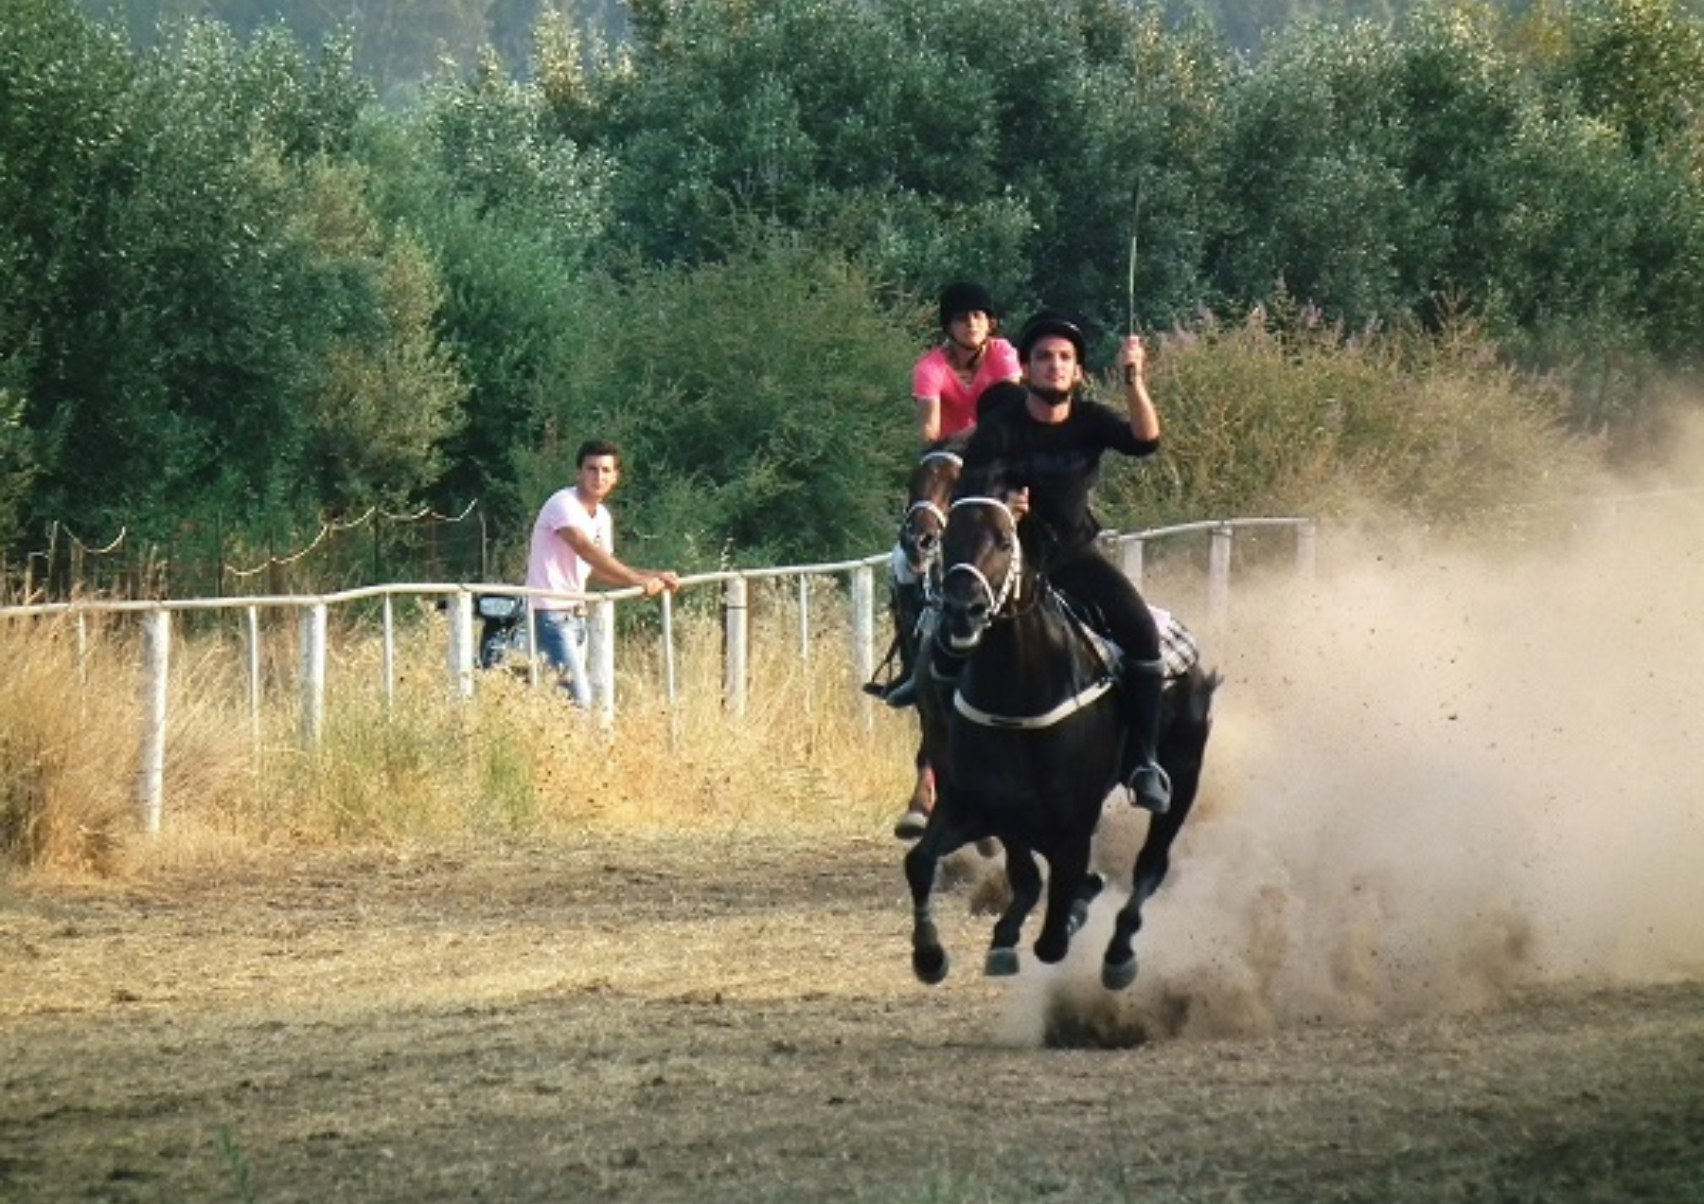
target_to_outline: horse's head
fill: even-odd
[[[1024,592],[1025,566],[1015,513],[1002,501],[992,496],[973,495],[959,498],[950,505],[942,543],[941,619],[937,635],[949,649],[964,654],[977,646],[988,627],[1018,604]]]
[[[908,505],[899,536],[899,542],[909,568],[922,582],[931,583],[936,575],[942,537],[947,521],[947,508],[962,466],[962,460],[955,452],[942,448],[926,453],[913,470],[908,483]]]

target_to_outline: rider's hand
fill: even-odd
[[[1117,361],[1121,369],[1121,375],[1126,382],[1133,383],[1142,377],[1145,371],[1146,353],[1145,348],[1139,336],[1132,334],[1125,338],[1120,348]]]

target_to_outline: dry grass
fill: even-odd
[[[799,653],[795,602],[761,595],[754,610],[751,679],[746,715],[731,716],[722,703],[721,632],[714,618],[682,613],[675,623],[677,702],[666,698],[656,633],[637,632],[618,648],[618,715],[613,728],[573,709],[552,689],[508,672],[480,673],[472,701],[454,700],[444,667],[447,636],[442,617],[426,606],[399,622],[396,680],[387,698],[379,639],[370,629],[332,635],[324,723],[317,747],[304,747],[296,678],[295,629],[286,622],[262,633],[262,701],[258,716],[250,710],[245,641],[233,623],[180,624],[172,648],[163,823],[157,838],[142,837],[136,804],[141,720],[138,642],[133,623],[89,616],[81,640],[71,619],[16,620],[0,628],[0,656],[16,669],[0,707],[0,851],[11,865],[56,872],[114,874],[142,864],[242,860],[246,853],[282,847],[541,838],[603,827],[674,832],[709,826],[725,831],[760,822],[765,829],[852,833],[881,831],[905,796],[912,734],[909,720],[869,707],[851,677],[844,622],[813,601],[812,623],[820,628],[807,656]]]

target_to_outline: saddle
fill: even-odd
[[[1148,605],[1158,628],[1163,678],[1168,681],[1185,677],[1200,660],[1199,646],[1193,635],[1175,615],[1160,607]],[[1063,607],[1083,638],[1097,653],[1109,673],[1116,676],[1125,652],[1109,636],[1098,612],[1092,612],[1061,593]]]

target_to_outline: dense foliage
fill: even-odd
[[[197,527],[244,546],[286,545],[333,514],[481,502],[497,537],[513,546],[582,437],[610,434],[630,449],[619,505],[625,539],[682,568],[865,553],[885,540],[910,432],[905,371],[932,331],[932,292],[953,276],[982,278],[1015,314],[1042,301],[1082,311],[1099,329],[1098,360],[1129,321],[1170,337],[1157,366],[1160,390],[1216,380],[1239,396],[1202,400],[1245,430],[1286,429],[1270,411],[1356,383],[1356,439],[1302,439],[1297,462],[1247,476],[1192,443],[1188,407],[1172,422],[1174,465],[1119,493],[1124,519],[1190,517],[1226,506],[1329,505],[1353,492],[1463,522],[1487,497],[1421,488],[1390,467],[1393,451],[1456,456],[1442,430],[1468,422],[1519,435],[1479,469],[1557,456],[1569,433],[1608,434],[1611,447],[1649,438],[1667,382],[1698,373],[1704,314],[1704,26],[1677,0],[1593,0],[1501,11],[1461,2],[1353,10],[1378,22],[1290,21],[1246,55],[1226,26],[1114,0],[633,0],[625,26],[610,13],[527,0],[440,0],[399,23],[455,49],[454,64],[428,79],[376,63],[389,5],[362,5],[365,27],[305,32],[246,13],[139,29],[104,24],[71,0],[10,0],[0,52],[0,547],[28,551],[54,521],[91,536],[167,541]],[[1476,365],[1494,348],[1502,363],[1478,413],[1431,406],[1438,429],[1417,433],[1411,399],[1474,377],[1437,348]],[[1458,463],[1455,480],[1492,479]]]

